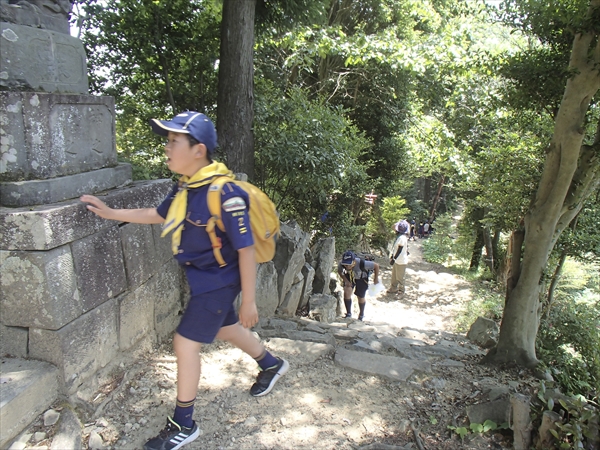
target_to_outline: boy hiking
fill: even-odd
[[[81,201],[88,203],[87,209],[104,218],[118,221],[150,224],[163,223],[163,236],[171,232],[174,256],[185,270],[191,293],[190,299],[173,339],[174,350],[177,358],[177,399],[173,417],[168,417],[166,427],[143,447],[147,450],[175,450],[196,439],[201,432],[192,418],[201,369],[199,354],[203,343],[211,343],[215,339],[224,340],[239,348],[256,360],[260,368],[257,380],[250,388],[250,395],[257,397],[269,394],[278,379],[288,371],[288,362],[269,353],[249,329],[259,321],[255,300],[256,266],[253,238],[248,213],[249,198],[245,191],[232,183],[226,184],[222,191],[222,219],[227,233],[216,230],[222,246],[221,253],[226,265],[221,267],[215,258],[206,225],[211,216],[207,203],[207,193],[211,182],[215,177],[230,174],[225,165],[211,160],[217,144],[217,136],[213,123],[203,114],[195,112],[183,112],[169,121],[152,120],[150,124],[154,132],[168,138],[165,148],[168,169],[183,176],[162,203],[156,208],[130,209],[111,209],[95,196],[83,195]],[[243,298],[238,313],[234,310],[234,301],[241,290]]]
[[[369,271],[374,271],[374,284],[378,284],[379,264],[373,261],[369,261],[358,257],[351,251],[347,251],[343,254],[341,262],[338,265],[338,274],[343,282],[343,291],[345,307],[347,312],[345,318],[351,318],[352,308],[352,289],[357,297],[359,306],[359,312],[358,321],[364,320],[364,313],[366,302],[365,298],[368,287]]]

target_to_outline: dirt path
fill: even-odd
[[[289,360],[291,370],[281,379],[272,393],[262,398],[252,398],[248,392],[257,372],[255,362],[241,351],[221,342],[206,346],[202,354],[203,368],[194,417],[203,433],[197,440],[184,448],[192,450],[243,449],[306,449],[411,448],[416,449],[511,448],[507,436],[500,433],[468,436],[463,443],[447,426],[461,424],[465,416],[465,406],[477,402],[480,383],[491,378],[505,383],[520,376],[477,365],[477,357],[465,355],[455,359],[456,365],[434,366],[430,374],[416,374],[404,382],[359,372],[334,363],[334,345],[273,337],[263,339],[270,351]],[[162,428],[167,414],[171,414],[175,398],[176,366],[170,343],[135,361],[108,386],[88,412],[84,432],[84,442],[95,448],[138,449]],[[401,298],[385,294],[367,301],[364,324],[340,319],[339,326],[354,329],[358,336],[378,335],[379,331],[390,327],[421,336],[428,341],[456,340],[461,346],[464,339],[453,334],[456,313],[470,297],[469,285],[462,279],[439,267],[423,262],[421,255],[421,243],[410,242],[410,262],[407,271],[407,294]],[[389,286],[390,270],[388,263],[381,260],[384,284]],[[48,448],[50,438],[31,448]],[[30,432],[44,429],[39,423]]]

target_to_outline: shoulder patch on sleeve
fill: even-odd
[[[243,198],[238,196],[239,197],[234,197],[229,199],[224,202],[223,202],[222,206],[224,211],[229,212],[241,210],[246,209],[246,204]]]

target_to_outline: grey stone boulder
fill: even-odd
[[[302,269],[305,262],[305,252],[308,247],[310,239],[310,235],[301,230],[297,223],[291,222],[281,224],[281,231],[276,246],[276,251],[273,260],[274,265],[277,271],[277,284],[279,299],[279,306],[283,303],[287,295]]]
[[[467,338],[483,348],[490,348],[496,345],[499,331],[497,324],[493,320],[482,317],[478,317],[474,323],[471,326],[467,334]]]
[[[330,294],[330,275],[333,269],[335,256],[335,237],[320,239],[312,248],[312,252],[316,259],[311,264],[315,270],[313,285],[313,293],[318,294]]]
[[[320,322],[330,323],[335,322],[337,306],[337,298],[331,295],[321,294],[315,294],[310,297],[309,301],[310,317]]]
[[[279,297],[277,283],[277,274],[274,263],[271,260],[270,262],[259,264],[257,269],[256,290],[256,303],[259,315],[259,317],[270,317],[274,315],[276,310],[279,305]]]
[[[474,423],[483,424],[486,420],[490,420],[499,425],[509,421],[511,406],[509,399],[499,399],[492,401],[473,405],[466,407],[466,412],[470,423]]]

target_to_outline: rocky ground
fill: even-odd
[[[407,293],[402,297],[383,293],[368,301],[364,322],[341,318],[334,324],[322,324],[306,318],[262,320],[256,331],[271,352],[290,361],[290,372],[281,379],[272,393],[262,398],[251,397],[248,391],[257,373],[255,361],[237,349],[223,343],[207,345],[202,354],[203,367],[194,416],[202,431],[201,437],[184,448],[209,450],[226,449],[507,449],[512,446],[512,432],[508,429],[469,434],[462,439],[448,427],[468,426],[466,407],[504,395],[509,391],[529,392],[534,382],[528,373],[485,366],[478,363],[484,352],[455,332],[454,317],[470,297],[469,283],[440,267],[423,262],[418,241],[410,243],[411,259],[407,273]],[[86,406],[75,409],[59,404],[35,422],[11,448],[62,449],[76,427],[66,425],[66,417],[78,417],[84,431],[73,440],[72,448],[139,449],[162,428],[174,405],[176,374],[175,358],[169,342],[123,365]],[[384,284],[389,285],[390,267],[381,259]]]

